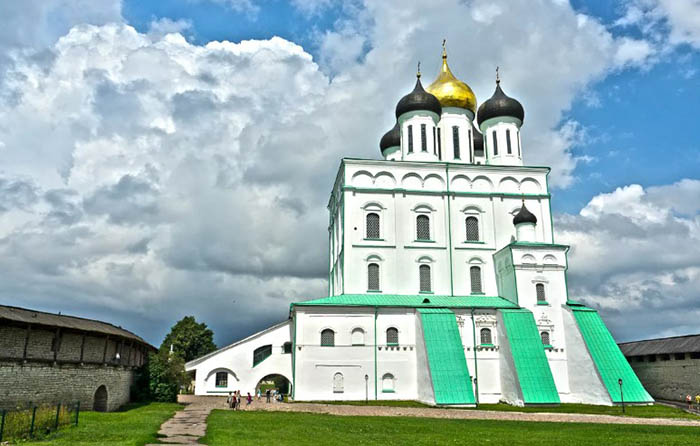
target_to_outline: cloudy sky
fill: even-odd
[[[600,309],[619,341],[700,331],[700,140],[697,123],[700,91],[700,0],[507,0],[433,0],[427,1],[347,0],[25,0],[0,3],[0,303],[99,318],[124,326],[157,345],[174,321],[189,313],[213,327],[219,346],[287,317],[289,302],[326,295],[327,198],[341,156],[378,158],[378,138],[393,125],[394,103],[413,86],[416,62],[421,60],[426,78],[433,78],[439,66],[441,40],[446,37],[452,70],[473,87],[480,102],[492,94],[495,66],[500,65],[505,90],[524,104],[523,152],[527,164],[552,166],[556,242],[571,244],[569,283],[572,297]]]

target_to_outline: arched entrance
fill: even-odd
[[[271,374],[266,376],[259,380],[255,387],[256,394],[260,389],[260,393],[264,396],[267,390],[276,389],[278,393],[280,393],[283,395],[288,395],[291,391],[291,387],[290,382],[287,378],[282,375],[278,374]]]
[[[108,407],[108,393],[107,389],[105,385],[100,385],[95,392],[94,397],[93,410],[99,412],[106,412]]]

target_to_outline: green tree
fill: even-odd
[[[205,323],[198,323],[193,316],[186,316],[172,327],[170,332],[165,338],[160,347],[160,352],[170,352],[171,345],[174,353],[186,362],[190,361],[216,350],[216,346],[213,341],[213,332],[209,329]]]

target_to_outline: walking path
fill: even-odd
[[[584,423],[621,424],[700,427],[700,420],[657,418],[644,418],[603,415],[559,413],[534,413],[516,412],[430,408],[415,408],[403,407],[335,405],[312,403],[264,403],[264,397],[262,401],[255,400],[249,407],[243,402],[243,410],[277,411],[282,412],[302,412],[343,416],[382,416],[415,417],[459,419],[500,420],[518,421]],[[201,445],[197,440],[206,434],[206,420],[212,409],[226,409],[225,397],[207,397],[187,395],[181,395],[177,401],[187,405],[184,409],[178,412],[161,426],[159,433],[161,444]]]
[[[382,406],[364,406],[334,405],[310,403],[296,403],[292,404],[278,403],[276,404],[260,404],[254,409],[270,411],[304,412],[345,416],[376,416],[419,417],[451,419],[507,420],[512,421],[551,422],[584,423],[621,424],[676,426],[689,426],[700,427],[700,420],[677,419],[667,418],[645,418],[604,415],[560,413],[534,413],[478,410],[472,409],[467,410],[432,408],[417,408]]]
[[[162,443],[146,445],[147,446],[158,446],[164,444],[197,445],[203,445],[197,441],[206,434],[206,419],[213,408],[225,408],[225,398],[194,398],[190,400],[183,400],[179,398],[179,402],[187,404],[183,410],[176,412],[174,416],[162,424],[158,434],[164,437],[158,439]]]

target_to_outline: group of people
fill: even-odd
[[[237,410],[241,410],[242,399],[241,392],[238,390],[234,392],[229,392],[227,399],[227,404],[230,409]],[[249,391],[246,397],[247,406],[251,404],[253,399]]]
[[[242,398],[243,400],[240,390],[229,392],[227,399],[227,405],[230,409],[237,410],[241,410]],[[284,402],[284,395],[276,389],[267,389],[265,393],[266,401],[267,403],[274,402]],[[252,402],[253,398],[249,391],[245,398],[248,407]],[[257,400],[260,401],[262,397],[262,393],[260,389],[257,389]]]
[[[688,409],[693,409],[693,399],[690,394],[687,394],[685,399],[687,404],[688,404]],[[700,410],[700,393],[698,393],[695,397],[695,405],[697,410]]]

